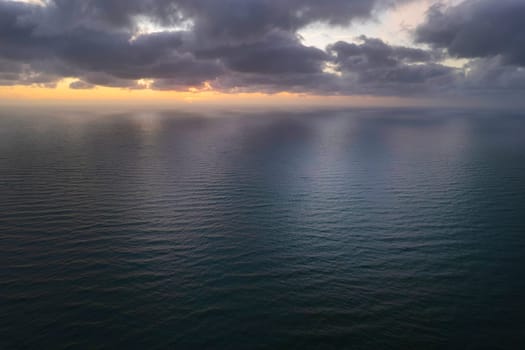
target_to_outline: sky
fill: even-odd
[[[0,102],[46,101],[155,101],[237,103],[273,103],[386,105],[405,104],[461,104],[500,105],[522,103],[525,88],[525,0],[519,0],[186,0],[0,0]]]

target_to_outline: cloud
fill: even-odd
[[[501,57],[495,57],[491,58],[474,60],[467,65],[467,69],[468,73],[463,82],[463,90],[478,92],[482,94],[503,95],[516,94],[522,96],[525,89],[525,69],[519,66],[504,64]]]
[[[71,83],[70,82],[69,88],[74,89],[92,89],[96,86],[94,85],[86,82],[84,81],[78,80]]]
[[[348,24],[352,19],[369,17],[375,9],[407,1],[403,0],[326,0],[322,1],[314,0],[298,0],[278,1],[256,0],[225,0],[221,1],[211,0],[181,0],[175,1],[177,9],[183,18],[190,18],[194,24],[196,33],[199,39],[228,42],[249,41],[257,40],[272,31],[278,30],[293,33],[302,27],[314,22],[325,22],[331,24]]]
[[[502,63],[525,66],[525,26],[523,20],[525,16],[525,2],[521,0],[468,0],[457,6],[446,8],[437,4],[430,8],[426,21],[416,29],[416,38],[418,42],[429,44],[436,48],[446,49],[451,56],[463,58],[488,58],[501,55]]]
[[[464,94],[490,95],[494,97],[511,94],[516,95],[523,94],[525,87],[525,27],[523,20],[525,16],[525,2],[521,0],[467,0],[456,6],[447,7],[440,5],[434,5],[429,9],[426,20],[417,28],[414,34],[417,42],[427,44],[436,49],[444,50],[449,55],[456,58],[463,58],[471,60],[466,64],[464,78],[458,81],[454,88]]]
[[[331,26],[345,25],[355,20],[370,20],[376,12],[410,0],[292,0],[286,1],[244,0],[50,0],[44,5],[0,0],[0,85],[21,84],[51,86],[64,77],[77,78],[69,87],[73,89],[91,88],[97,85],[134,89],[186,90],[193,87],[214,89],[227,92],[248,91],[276,92],[287,91],[323,94],[342,94],[415,95],[485,90],[508,88],[522,89],[520,66],[525,65],[524,27],[521,23],[524,5],[522,0],[467,0],[456,7],[432,6],[425,21],[414,33],[417,43],[427,44],[430,48],[390,45],[379,38],[359,37],[353,42],[340,41],[329,45],[325,50],[305,45],[298,34],[299,30],[310,24],[321,22]],[[442,61],[449,56],[472,59],[464,69],[447,66]]]
[[[37,71],[37,66],[56,80],[67,76],[76,77],[87,84],[135,88],[139,79],[153,79],[152,89],[186,88],[212,82],[217,86],[226,86],[238,82],[233,88],[250,89],[249,84],[256,81],[263,86],[267,80],[271,90],[279,90],[304,83],[304,90],[310,89],[307,79],[327,79],[322,72],[324,64],[331,58],[323,50],[303,45],[298,38],[297,29],[315,21],[337,24],[347,23],[353,19],[368,17],[375,8],[394,4],[392,0],[330,0],[323,2],[308,0],[292,0],[284,2],[261,0],[227,0],[219,2],[214,0],[110,0],[53,0],[44,6],[10,1],[0,1],[0,57],[25,63],[32,71]],[[156,32],[140,32],[140,23],[145,20],[162,27]],[[276,75],[288,82],[279,87],[276,80],[266,79],[267,74]],[[53,62],[54,67],[44,67],[38,63],[43,60]],[[182,23],[192,23],[189,28],[182,27]],[[9,82],[17,81],[17,77],[11,76]],[[71,87],[81,87],[80,83]],[[22,83],[28,80],[18,79]]]
[[[55,74],[52,69],[47,69],[48,65],[43,62],[35,65],[38,67],[33,67],[29,64],[21,63],[15,61],[0,59],[0,85],[10,86],[11,85],[34,85],[46,87],[55,87],[56,81],[61,77]]]
[[[322,65],[328,58],[327,54],[323,51],[313,47],[307,47],[302,44],[296,36],[281,32],[272,32],[261,38],[259,41],[247,44],[238,44],[236,45],[226,44],[209,49],[201,50],[197,49],[197,56],[205,58],[219,59],[224,63],[226,67],[236,72],[249,73],[272,74],[318,73],[322,71]]]
[[[362,44],[349,43],[341,41],[328,46],[328,51],[335,54],[337,63],[344,69],[360,69],[397,66],[402,63],[414,63],[431,62],[436,60],[438,55],[430,51],[420,49],[401,46],[391,46],[377,38],[369,38],[365,36],[358,37],[362,42]]]
[[[335,67],[341,74],[343,79],[356,79],[356,85],[368,92],[373,91],[381,91],[385,93],[396,91],[400,93],[434,90],[449,86],[458,78],[459,73],[456,69],[435,63],[441,56],[435,52],[401,46],[391,46],[379,39],[360,36],[361,44],[340,41],[331,45],[326,49],[334,56]]]

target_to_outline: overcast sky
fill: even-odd
[[[35,86],[52,89],[66,78],[70,90],[92,90],[97,87],[177,91],[194,90],[211,90],[227,93],[250,92],[276,93],[284,91],[316,95],[359,95],[429,97],[459,96],[484,98],[519,97],[525,92],[525,0],[450,0],[441,2],[428,0],[79,0],[18,1],[0,0],[0,86]]]

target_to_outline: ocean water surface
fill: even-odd
[[[525,114],[493,111],[397,109],[340,111],[229,113],[144,112],[111,114],[81,112],[1,111],[0,119],[0,349],[521,349],[525,348]]]

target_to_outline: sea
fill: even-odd
[[[177,110],[96,111],[71,109],[0,109],[0,349],[482,349],[525,349],[525,115],[523,111],[458,108],[391,108],[242,110],[210,109],[202,112]]]

